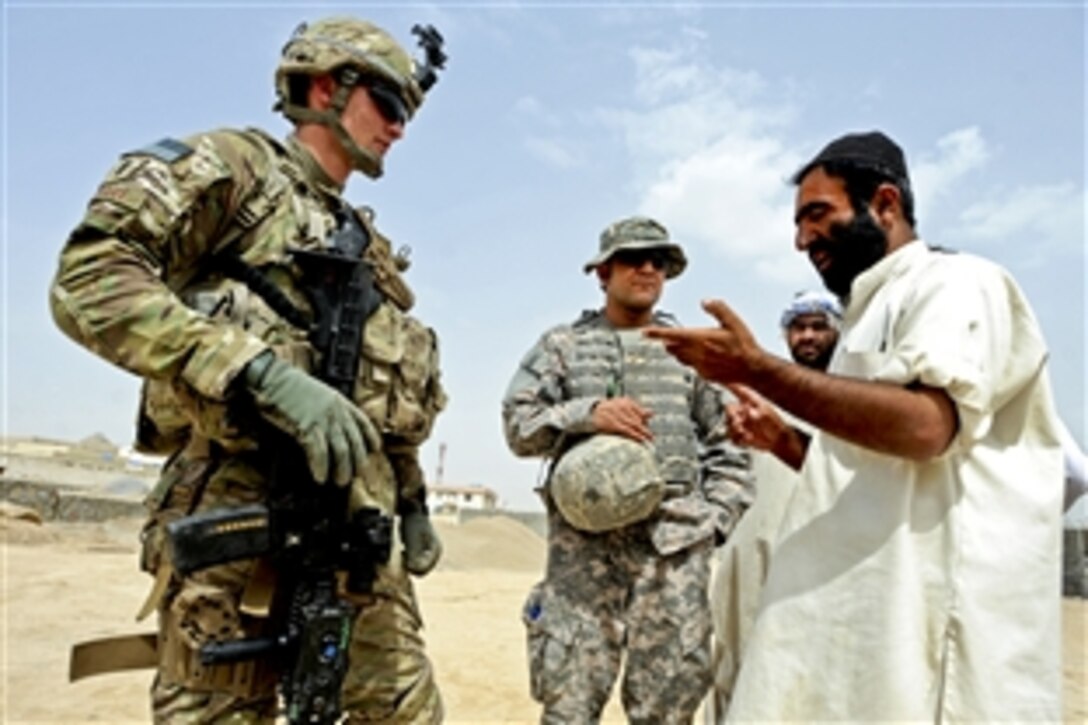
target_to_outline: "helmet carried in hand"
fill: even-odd
[[[663,499],[666,485],[657,466],[652,448],[622,436],[607,434],[597,434],[575,445],[567,451],[557,463],[550,478],[549,492],[561,515],[574,527],[590,533],[599,533],[624,527],[645,519],[655,512]]]

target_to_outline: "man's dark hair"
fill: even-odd
[[[900,193],[900,205],[905,219],[912,228],[916,226],[913,195],[904,156],[900,147],[883,133],[874,132],[846,135],[830,143],[814,158],[793,175],[791,181],[796,187],[814,169],[821,168],[830,176],[842,179],[855,213],[864,213],[878,186],[883,183],[892,183]]]

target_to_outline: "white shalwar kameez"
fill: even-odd
[[[947,452],[923,463],[876,453],[819,431],[811,441],[798,487],[786,511],[751,641],[746,651],[728,715],[730,721],[1057,721],[1061,719],[1060,610],[1060,537],[1062,498],[1062,456],[1045,364],[1047,352],[1038,326],[1021,291],[1005,270],[974,256],[933,251],[917,239],[889,255],[854,280],[838,349],[829,369],[833,374],[900,385],[916,383],[944,390],[955,403],[960,427]]]

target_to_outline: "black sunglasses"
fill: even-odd
[[[342,68],[337,74],[338,81],[344,86],[359,86],[365,88],[369,96],[382,117],[389,123],[405,125],[409,118],[408,109],[401,95],[395,90],[374,77],[362,74],[354,67],[348,66]]]
[[[378,111],[387,122],[396,124],[405,125],[408,120],[408,110],[401,96],[394,90],[382,85],[370,83],[362,83]]]
[[[651,263],[654,269],[658,271],[665,269],[668,263],[668,255],[659,249],[637,250],[627,249],[629,250],[619,250],[613,255],[612,259],[626,266],[634,268],[641,268],[647,261]]]

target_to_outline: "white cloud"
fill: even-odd
[[[620,134],[634,169],[632,184],[639,198],[639,211],[661,219],[682,243],[698,245],[747,264],[762,278],[790,285],[812,280],[812,272],[803,255],[791,254],[793,190],[788,178],[813,153],[811,148],[798,149],[793,143],[792,122],[798,114],[787,85],[773,88],[757,74],[737,69],[712,67],[701,60],[699,36],[689,34],[678,47],[664,49],[636,48],[629,52],[635,69],[634,100],[630,107],[598,109],[593,117],[607,128]],[[977,183],[971,190],[972,205],[961,211],[950,238],[988,241],[1025,237],[1041,249],[1084,248],[1085,200],[1083,185],[1059,184],[1029,186],[1002,193]],[[966,180],[987,167],[994,153],[978,126],[965,126],[941,136],[933,147],[909,160],[918,218],[928,220],[931,208],[945,200],[960,202]],[[878,97],[883,89],[871,84],[865,94]]]
[[[1043,258],[1049,252],[1083,252],[1085,243],[1085,212],[1088,197],[1083,189],[1069,182],[1060,184],[1023,186],[970,205],[961,213],[953,236],[985,242],[1016,241],[1026,253]]]
[[[694,60],[695,52],[689,49],[669,50],[634,48],[629,53],[635,67],[636,77],[634,91],[638,104],[636,108],[599,110],[596,115],[600,121],[621,131],[633,160],[656,163],[698,153],[724,135],[757,135],[761,130],[781,126],[793,116],[789,106],[759,103],[758,98],[766,86],[758,74],[729,68],[713,68]]]
[[[797,290],[804,288],[809,289],[822,289],[822,284],[818,279],[815,271],[805,255],[791,253],[787,250],[781,253],[778,257],[768,256],[756,259],[754,263],[756,273],[762,278],[790,286]]]
[[[530,136],[525,139],[524,144],[528,151],[534,156],[545,163],[556,168],[564,169],[576,167],[582,164],[581,159],[560,141],[536,136]]]
[[[719,254],[747,259],[761,276],[792,284],[808,279],[810,274],[802,255],[791,254],[793,190],[787,180],[803,159],[781,139],[783,129],[792,119],[795,111],[789,102],[765,100],[769,87],[758,74],[736,69],[711,67],[699,61],[697,47],[666,50],[637,48],[629,52],[636,70],[635,93],[637,108],[599,110],[596,118],[621,133],[633,164],[640,211],[662,220],[682,243],[703,245]]]
[[[918,161],[909,164],[915,198],[916,216],[920,219],[928,218],[929,213],[936,200],[945,195],[966,175],[985,166],[991,155],[987,143],[977,127],[967,127],[947,134],[938,140],[936,152],[923,154]]]
[[[1014,243],[1020,246],[1028,264],[1039,264],[1055,253],[1083,253],[1085,242],[1085,211],[1088,200],[1083,185],[1066,182],[1023,185],[1013,189],[977,188],[972,192],[973,200],[959,212],[947,232],[938,232],[937,237],[985,244],[989,246]],[[912,171],[919,219],[929,218],[929,209],[943,197],[955,194],[957,199],[964,195],[956,190],[964,178],[988,165],[992,157],[990,146],[977,127],[972,126],[951,132],[940,139],[935,152],[923,156]]]
[[[532,95],[526,95],[517,99],[513,107],[515,113],[543,123],[552,127],[558,127],[562,125],[562,121],[558,115],[551,111],[536,97]]]
[[[792,237],[792,191],[787,181],[789,173],[799,165],[798,157],[785,149],[773,138],[731,135],[722,137],[702,151],[663,166],[654,182],[646,189],[641,204],[643,211],[666,220],[677,235],[709,242],[717,250],[744,257],[756,257],[781,254]]]
[[[693,63],[684,61],[682,51],[670,51],[646,48],[635,48],[630,51],[630,55],[635,64],[637,82],[634,90],[638,99],[649,104],[660,104],[673,94],[693,93],[700,90],[700,71]]]

